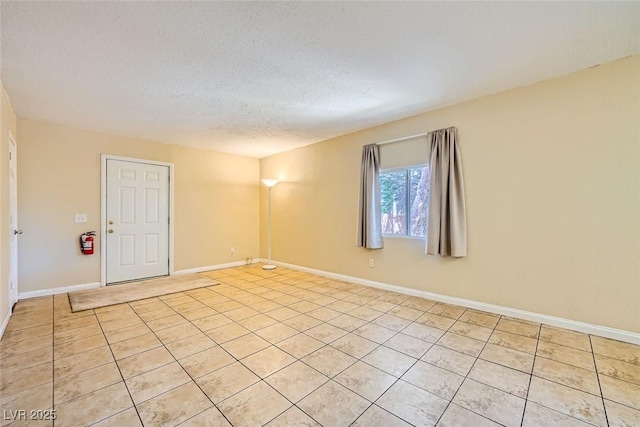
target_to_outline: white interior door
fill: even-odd
[[[17,277],[18,268],[18,237],[23,231],[18,229],[17,212],[17,147],[12,135],[9,132],[9,151],[8,155],[9,165],[9,190],[10,236],[9,257],[10,261],[9,266],[9,305],[11,308],[18,299],[18,288]]]
[[[106,164],[106,246],[106,284],[152,277],[169,275],[169,166],[119,160],[107,159]]]

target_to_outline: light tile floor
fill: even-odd
[[[67,294],[20,301],[0,344],[2,425],[113,426],[222,426],[295,425],[318,426],[434,426],[640,426],[640,347],[633,345],[339,281],[283,268],[268,272],[255,265],[205,273],[220,281],[221,285],[71,314]],[[55,409],[57,420],[12,420],[18,410],[34,411]]]

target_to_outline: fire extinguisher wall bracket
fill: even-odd
[[[96,231],[88,231],[90,232],[83,233],[80,237],[81,252],[85,255],[92,255],[94,252],[94,245],[95,241],[94,236],[96,236]]]

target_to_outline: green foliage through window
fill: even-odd
[[[384,234],[397,235],[405,235],[413,237],[426,237],[428,213],[429,187],[429,166],[419,166],[406,168],[381,171],[380,176],[382,219],[382,230]]]

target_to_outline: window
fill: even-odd
[[[388,235],[398,235],[424,238],[427,233],[427,226],[429,191],[429,169],[428,165],[385,170],[380,171],[382,221],[382,233]]]

